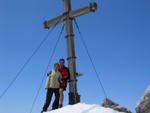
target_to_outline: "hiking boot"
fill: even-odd
[[[47,112],[45,111],[41,111],[41,113]]]
[[[59,108],[62,108],[64,106],[61,104],[59,104]]]

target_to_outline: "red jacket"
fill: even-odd
[[[66,88],[67,84],[67,80],[66,79],[68,78],[69,74],[66,68],[64,66],[60,68],[59,71],[61,73],[62,77],[62,81],[64,81],[59,85],[61,86],[65,86]]]

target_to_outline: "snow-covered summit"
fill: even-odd
[[[51,111],[43,112],[46,113],[125,113],[123,112],[118,112],[114,110],[109,108],[105,108],[99,105],[94,104],[90,105],[90,104],[79,103],[74,105],[70,105],[63,107],[63,108]]]

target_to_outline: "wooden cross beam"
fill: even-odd
[[[66,37],[67,49],[67,53],[68,59],[67,57],[68,62],[68,66],[70,71],[69,90],[69,104],[75,104],[79,102],[80,102],[80,96],[77,91],[77,87],[76,70],[76,60],[74,44],[74,37],[73,28],[72,19],[90,12],[95,12],[97,9],[97,4],[93,2],[83,7],[79,8],[75,10],[71,10],[71,0],[63,0],[64,6],[64,14],[62,15],[47,21],[43,22],[44,28],[49,28],[55,25],[60,23],[65,22],[66,32]]]
[[[72,19],[80,16],[86,14],[90,12],[95,12],[97,9],[97,4],[93,2],[94,3],[89,3],[89,4],[83,7],[77,9],[69,12],[65,12],[63,16],[62,15],[52,19],[44,22],[43,26],[45,27],[43,28],[49,28],[57,24],[64,22],[67,18],[68,15],[70,19],[71,17]]]

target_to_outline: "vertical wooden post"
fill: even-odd
[[[66,37],[67,49],[67,53],[68,59],[67,57],[68,63],[68,67],[70,71],[70,75],[69,88],[69,104],[75,104],[79,102],[80,102],[80,96],[78,95],[77,88],[76,70],[76,61],[74,42],[74,36],[73,29],[72,18],[69,18],[69,15],[68,15],[65,22],[66,32]],[[69,0],[63,0],[64,4],[64,12],[69,14],[69,13],[71,10],[71,1]]]

